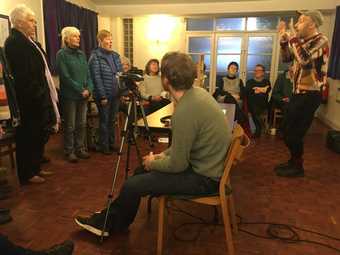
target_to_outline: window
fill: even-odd
[[[246,18],[218,18],[220,19],[216,19],[216,30],[219,31],[233,31],[231,30],[237,31],[241,31],[245,30],[245,28]]]
[[[265,77],[273,83],[275,81],[277,74],[286,70],[288,65],[279,61],[279,50],[278,39],[276,29],[280,20],[288,21],[296,21],[297,15],[290,15],[239,17],[221,17],[191,18],[187,19],[187,51],[197,63],[200,54],[204,54],[204,62],[206,65],[210,83],[210,91],[213,92],[216,85],[226,73],[228,64],[233,61],[239,63],[239,76],[245,82],[249,79],[253,78],[255,66],[258,64],[263,64],[266,70]]]
[[[124,56],[125,56],[130,59],[131,65],[133,65],[133,19],[131,18],[124,18],[123,21],[123,31],[124,37],[123,35],[124,40],[123,45],[124,43]]]
[[[247,30],[249,31],[268,30],[275,30],[278,24],[278,18],[277,16],[274,16],[270,17],[248,17],[247,20]]]
[[[212,19],[194,19],[191,18],[187,19],[187,31],[212,31],[214,26],[214,20]]]

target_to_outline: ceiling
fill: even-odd
[[[236,2],[253,1],[257,1],[255,0],[127,0],[91,0],[94,4],[99,5],[134,5],[155,4],[181,4],[202,3],[231,2]]]

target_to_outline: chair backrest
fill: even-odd
[[[230,172],[231,168],[235,162],[239,160],[244,150],[249,144],[250,140],[244,132],[242,128],[239,124],[237,124],[234,129],[232,137],[232,140],[227,152],[226,158],[224,164],[224,170],[220,183],[219,191],[221,196],[225,196],[225,192],[226,184],[228,184]]]

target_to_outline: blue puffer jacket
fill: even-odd
[[[89,60],[89,64],[91,75],[94,85],[93,95],[96,100],[107,99],[111,99],[118,96],[118,82],[116,77],[116,73],[122,71],[122,67],[119,54],[114,52],[107,54],[105,50],[101,48],[98,48],[93,51]],[[113,59],[113,63],[115,67],[112,67],[110,63],[110,59]]]

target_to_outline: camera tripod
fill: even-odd
[[[111,205],[117,177],[121,159],[123,148],[126,141],[127,145],[127,152],[125,172],[125,178],[129,177],[128,176],[129,170],[129,164],[131,148],[131,144],[135,146],[136,151],[139,164],[142,165],[142,158],[136,140],[134,129],[137,125],[137,105],[141,112],[144,124],[146,131],[146,135],[148,139],[150,148],[154,146],[153,145],[150,129],[148,125],[147,120],[145,114],[144,108],[141,101],[142,101],[140,93],[136,88],[129,93],[129,101],[128,105],[127,114],[122,132],[121,141],[118,153],[117,152],[118,157],[116,163],[112,182],[111,191],[108,197],[104,224],[102,229],[101,238],[101,243],[104,237],[104,233],[107,223],[109,211]],[[132,112],[132,106],[133,108],[133,115]],[[131,118],[134,117],[134,119]]]

